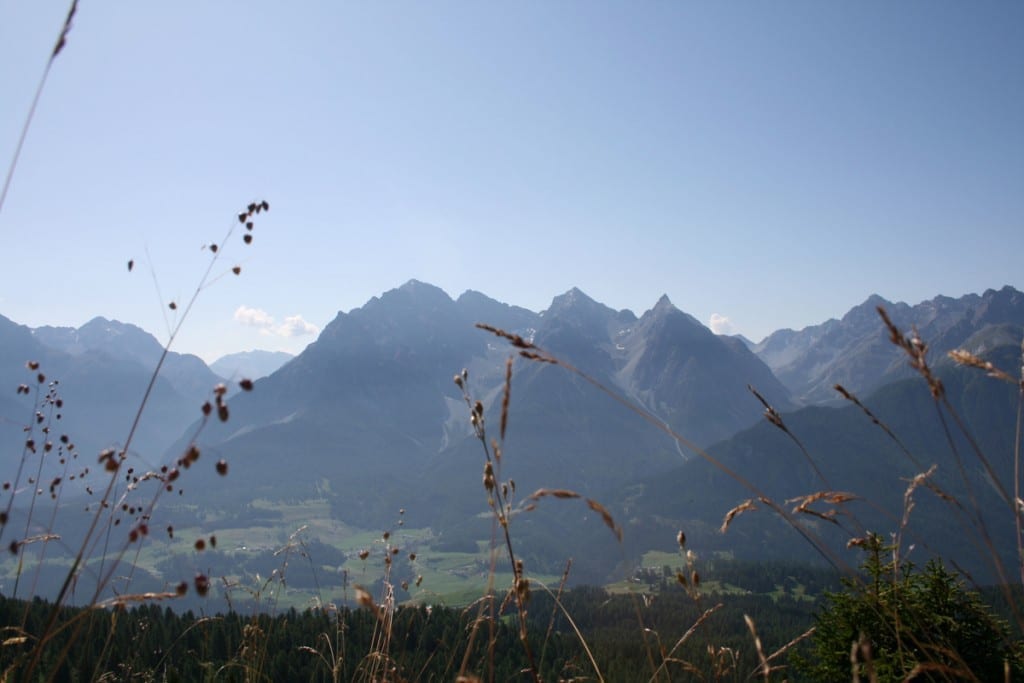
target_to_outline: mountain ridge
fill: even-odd
[[[856,393],[868,393],[891,381],[910,374],[897,349],[890,342],[876,310],[881,305],[897,326],[907,331],[915,329],[929,344],[933,357],[942,355],[964,343],[970,335],[987,325],[1000,324],[1024,325],[1024,294],[1007,284],[999,290],[988,289],[981,294],[967,294],[956,299],[940,295],[912,306],[902,302],[890,302],[875,293],[843,315],[799,330],[782,329],[773,333],[754,346],[754,351],[798,399],[805,403],[821,403],[840,400],[832,388],[837,383]]]

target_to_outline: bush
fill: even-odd
[[[817,616],[812,645],[812,660],[799,660],[798,667],[813,680],[832,682],[862,676],[881,681],[926,680],[1004,680],[1007,666],[1014,681],[1024,675],[1024,649],[1019,642],[1012,642],[1007,623],[993,615],[977,593],[966,589],[958,575],[947,570],[939,560],[932,560],[919,572],[909,563],[898,563],[890,546],[885,546],[877,535],[868,535],[863,546],[868,556],[862,567],[866,575],[862,582],[844,578],[844,591],[827,594],[825,606]],[[883,557],[895,558],[883,564]]]

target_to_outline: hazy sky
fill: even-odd
[[[539,311],[573,285],[610,306],[644,312],[664,293],[698,319],[759,339],[780,326],[798,328],[840,315],[872,294],[910,302],[1010,285],[1024,286],[1024,2],[493,2],[151,2],[83,0],[64,50],[55,61],[0,219],[0,313],[20,323],[78,325],[99,314],[135,323],[165,339],[167,301],[188,299],[209,261],[202,245],[220,241],[241,206],[263,197],[272,205],[247,248],[236,234],[216,272],[228,274],[204,290],[176,348],[212,360],[224,352],[254,348],[301,350],[333,317],[413,278],[437,284],[454,297],[468,288]],[[4,171],[68,7],[68,2],[0,0],[0,162]]]

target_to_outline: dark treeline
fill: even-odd
[[[68,608],[61,621],[71,625],[43,647],[39,668],[58,681],[115,680],[218,681],[267,680],[311,681],[358,680],[375,666],[391,680],[453,681],[466,660],[468,673],[495,680],[523,680],[527,660],[514,620],[501,613],[491,618],[489,601],[463,609],[427,606],[398,608],[388,628],[368,609],[292,610],[274,616],[231,613],[203,617],[190,611],[180,613],[159,604],[113,609]],[[577,588],[561,594],[561,609],[550,595],[535,592],[529,604],[530,645],[543,679],[595,678],[585,650],[568,619],[577,624],[606,681],[649,681],[655,667],[669,657],[668,672],[681,677],[688,667],[742,679],[757,667],[758,657],[743,615],[752,616],[767,655],[805,631],[813,621],[813,602],[757,595],[703,596],[697,601],[680,589],[649,595],[611,595],[598,588]],[[29,602],[0,598],[0,616],[8,643],[0,651],[0,664],[19,681],[34,644],[31,634],[40,632],[53,607],[41,600]],[[725,605],[707,618],[683,645],[673,648],[704,612],[720,602]]]

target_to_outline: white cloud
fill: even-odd
[[[253,308],[242,305],[235,312],[233,316],[234,320],[244,325],[259,328],[261,333],[270,336],[278,336],[288,338],[309,335],[319,334],[319,328],[306,320],[300,315],[287,316],[282,324],[276,324],[275,318],[262,309]]]
[[[735,330],[734,326],[728,317],[714,312],[710,317],[708,327],[716,334],[722,334],[724,335],[733,334]]]
[[[256,308],[252,308],[242,305],[234,313],[234,320],[243,324],[243,325],[267,329],[273,326],[275,320],[266,311]]]
[[[284,323],[275,329],[275,333],[284,337],[295,337],[309,335],[314,335],[319,333],[319,328],[303,319],[301,315],[295,315],[286,317]]]

